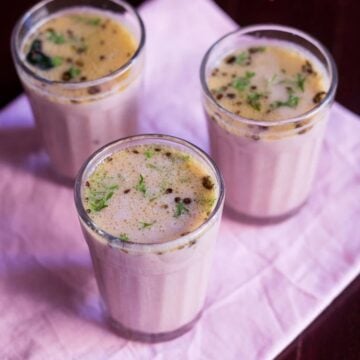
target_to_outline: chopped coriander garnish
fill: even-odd
[[[95,26],[97,26],[101,24],[101,18],[98,17],[90,18],[84,16],[76,15],[72,17],[74,18],[73,19],[77,21],[82,22],[85,24]]]
[[[126,233],[122,233],[119,235],[119,239],[123,241],[129,241],[129,238],[127,234]]]
[[[174,217],[176,217],[177,218],[186,213],[189,213],[189,209],[187,208],[183,202],[184,201],[178,201],[175,206]]]
[[[294,95],[291,93],[290,93],[287,100],[285,101],[276,101],[271,103],[270,106],[271,109],[275,109],[281,107],[287,107],[294,108],[298,105],[299,99],[299,97]]]
[[[140,229],[145,229],[149,228],[157,222],[155,221],[151,222],[151,223],[140,221],[139,224],[139,229],[142,230]]]
[[[48,40],[58,45],[63,44],[65,43],[65,39],[64,35],[58,33],[53,29],[48,29],[47,31],[48,35],[47,40]]]
[[[71,78],[72,79],[80,75],[81,71],[79,68],[75,67],[72,67],[68,70]]]
[[[267,82],[269,86],[274,85],[278,77],[278,76],[277,74],[273,74],[271,78],[267,80]]]
[[[42,48],[42,41],[39,39],[35,39],[32,43],[28,55],[27,53],[26,59],[30,64],[42,70],[48,70],[54,67],[53,61],[50,57],[43,53]]]
[[[214,204],[216,200],[216,198],[210,197],[212,198],[207,198],[204,197],[200,198],[196,200],[197,202],[198,203],[203,206],[208,207],[212,207]]]
[[[109,186],[105,186],[103,187],[99,190],[90,190],[89,195],[89,202],[90,208],[94,211],[99,211],[107,207],[108,207],[108,200],[113,196],[114,192],[114,190],[118,189],[118,185],[113,185]]]
[[[185,162],[190,160],[190,156],[188,155],[182,155],[181,158],[184,162],[185,160]]]
[[[51,61],[54,67],[56,67],[62,65],[63,62],[63,58],[59,56],[55,56],[51,58]]]
[[[243,91],[248,87],[250,83],[250,79],[254,77],[256,73],[247,71],[244,76],[240,77],[239,77],[233,81],[232,86],[239,91]]]
[[[151,163],[146,163],[146,167],[157,171],[161,171],[161,169],[157,166]]]
[[[68,70],[63,73],[61,79],[64,81],[69,81],[75,78],[80,75],[81,71],[79,68],[75,67],[70,67]]]
[[[295,82],[297,87],[303,92],[304,92],[304,85],[306,78],[303,74],[299,73],[296,76]]]
[[[297,106],[300,98],[297,96],[292,95],[294,94],[290,94],[288,99],[285,105],[286,106],[292,107],[293,108]]]
[[[176,155],[176,159],[178,159],[178,160],[186,162],[190,160],[190,156],[186,154],[180,154],[182,153]]]
[[[247,102],[254,110],[259,111],[261,110],[261,105],[260,100],[264,95],[260,93],[256,92],[252,92],[247,95]]]
[[[149,149],[145,151],[144,154],[147,159],[149,159],[153,157],[154,153],[154,151],[150,149]]]
[[[136,184],[135,189],[141,192],[145,195],[146,193],[146,187],[144,179],[144,177],[140,174],[138,183]]]
[[[242,52],[238,55],[236,57],[236,63],[240,65],[245,65],[246,63],[250,58],[249,53],[247,51],[243,51],[245,52]]]
[[[264,52],[266,49],[267,48],[263,46],[259,46],[257,47],[250,47],[248,51],[249,51],[250,54],[252,54],[260,52]]]
[[[88,25],[96,26],[100,25],[101,21],[101,18],[97,18],[99,17],[95,18],[86,19],[85,23]]]

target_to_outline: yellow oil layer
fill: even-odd
[[[314,61],[303,54],[300,49],[285,46],[264,44],[260,46],[243,48],[225,56],[220,62],[218,66],[212,70],[207,79],[208,86],[216,102],[231,112],[243,117],[256,120],[269,121],[291,118],[305,113],[318,104],[325,95],[328,87],[324,74]]]
[[[178,238],[194,230],[206,221],[215,205],[219,190],[208,170],[198,161],[188,154],[171,147],[160,145],[141,145],[116,152],[99,164],[83,185],[83,203],[92,220],[102,229],[119,238],[126,241],[149,243],[164,242]]]
[[[53,81],[76,82],[95,80],[111,73],[126,63],[136,50],[137,45],[134,37],[120,22],[101,11],[88,10],[84,7],[84,10],[69,10],[51,18],[33,31],[31,35],[26,40],[22,49],[25,60],[35,73],[42,77]],[[36,40],[41,42],[42,53],[51,59],[53,67],[45,70],[29,62],[26,58]]]

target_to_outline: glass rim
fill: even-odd
[[[11,50],[13,58],[25,73],[35,79],[48,85],[60,85],[68,89],[80,89],[85,87],[89,87],[101,84],[107,81],[110,81],[114,78],[126,72],[138,58],[142,51],[145,45],[146,33],[144,23],[137,10],[131,5],[125,1],[121,0],[102,0],[107,2],[111,2],[124,7],[128,10],[130,9],[138,22],[140,29],[140,40],[136,50],[133,54],[127,61],[127,62],[109,74],[103,76],[96,79],[77,82],[69,82],[58,80],[50,80],[43,77],[34,72],[34,71],[21,60],[17,46],[18,42],[18,37],[20,30],[30,16],[36,11],[51,3],[59,0],[42,0],[27,10],[16,23],[11,34]],[[77,7],[76,3],[74,6],[68,6],[71,7]]]
[[[272,24],[258,24],[237,29],[224,35],[215,42],[210,47],[206,52],[201,62],[200,69],[200,80],[202,87],[202,89],[209,100],[223,112],[235,120],[251,125],[276,126],[301,121],[314,115],[328,104],[329,104],[334,97],[338,82],[338,74],[335,62],[331,54],[323,44],[307,33],[301,30],[295,28],[282,25]],[[236,34],[245,35],[251,32],[260,31],[265,31],[268,30],[273,30],[285,33],[289,33],[298,36],[314,46],[319,50],[326,60],[329,74],[330,84],[329,88],[325,96],[321,101],[308,111],[296,116],[284,119],[267,121],[263,120],[259,120],[243,117],[232,112],[221,105],[216,101],[208,87],[205,74],[207,63],[212,52],[222,41]]]
[[[75,180],[74,191],[74,199],[78,215],[81,221],[99,236],[109,242],[113,242],[112,246],[127,250],[146,252],[158,252],[175,248],[184,245],[197,238],[216,220],[216,216],[222,208],[224,200],[225,192],[223,177],[218,167],[214,161],[207,153],[197,146],[188,141],[181,138],[169,135],[159,134],[144,134],[142,135],[136,135],[123,138],[116,140],[105,145],[93,153],[84,163],[80,169]],[[217,201],[208,218],[198,227],[186,235],[170,240],[164,242],[146,243],[127,241],[122,240],[100,228],[89,216],[84,207],[81,197],[82,183],[83,183],[85,171],[91,166],[104,158],[103,154],[110,148],[120,144],[130,144],[135,141],[140,141],[142,140],[154,140],[154,144],[158,140],[181,145],[192,151],[205,162],[213,173],[219,188],[218,193]]]

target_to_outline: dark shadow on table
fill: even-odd
[[[23,311],[29,311],[29,307],[38,308],[43,308],[42,312],[49,313],[60,312],[69,318],[76,317],[100,327],[109,329],[99,303],[99,297],[90,261],[80,262],[68,260],[46,260],[42,259],[38,260],[31,256],[26,255],[25,257],[17,256],[12,259],[8,258],[2,261],[9,263],[5,265],[8,269],[6,274],[2,276],[2,282],[6,291],[7,297],[16,299],[21,298],[29,306]]]
[[[360,360],[360,355],[359,343],[360,335],[360,274],[308,327],[275,359],[277,360]]]
[[[42,144],[41,137],[36,128],[26,127],[18,127],[16,128],[6,128],[0,129],[0,162],[6,163],[19,170],[27,172],[45,180],[54,182],[64,186],[73,187],[73,181],[59,177],[53,170],[50,165],[49,159],[45,152]]]

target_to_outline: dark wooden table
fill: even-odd
[[[277,360],[360,360],[360,276],[358,276],[339,297],[335,299],[329,307],[301,334],[277,357]]]

